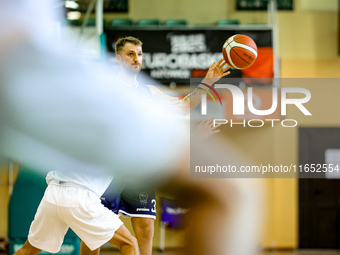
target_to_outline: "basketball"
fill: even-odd
[[[250,67],[255,61],[257,57],[257,47],[254,41],[248,36],[242,34],[238,34],[228,38],[225,42],[222,49],[223,56],[228,65],[229,65],[235,69],[244,69]]]

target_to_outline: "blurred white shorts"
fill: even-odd
[[[46,190],[43,198],[38,208],[34,219],[30,227],[28,238],[30,244],[37,248],[51,253],[55,253],[59,251],[66,233],[69,227],[75,232],[78,236],[91,250],[95,250],[110,240],[113,236],[115,232],[123,223],[116,214],[103,206],[100,200],[93,192],[81,187],[76,187],[66,184],[50,184]]]

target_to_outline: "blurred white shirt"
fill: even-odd
[[[49,40],[42,24],[47,22],[44,10],[47,5],[41,1],[23,1],[15,0],[8,2],[0,0],[0,46],[4,46],[0,50],[0,109],[1,127],[0,139],[1,143],[0,154],[4,155],[45,171],[56,169],[66,172],[82,169],[87,174],[97,174],[101,172],[117,175],[146,179],[168,174],[167,170],[173,168],[177,161],[181,156],[181,148],[186,138],[184,125],[166,106],[155,109],[143,103],[141,98],[120,86],[112,86],[113,70],[97,64],[88,63],[65,56],[59,52],[54,42]]]

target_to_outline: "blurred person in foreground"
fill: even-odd
[[[184,124],[168,116],[174,116],[165,106],[158,109],[153,109],[142,103],[138,96],[130,95],[125,89],[111,88],[111,71],[98,69],[91,65],[67,58],[58,54],[44,35],[44,29],[39,25],[46,24],[45,17],[49,17],[46,5],[49,1],[18,1],[0,1],[0,126],[1,155],[13,158],[39,169],[57,169],[60,177],[68,180],[72,179],[71,187],[64,187],[71,183],[53,178],[53,189],[61,191],[67,189],[80,190],[79,195],[89,195],[97,208],[100,194],[105,187],[99,185],[99,181],[109,180],[108,176],[119,176],[123,178],[133,175],[143,181],[160,185],[162,189],[186,199],[193,210],[191,217],[193,222],[186,243],[184,254],[232,254],[245,255],[254,254],[258,226],[259,208],[257,189],[249,180],[223,179],[191,179],[189,175],[189,154]],[[202,144],[198,143],[190,148],[212,163],[230,163],[239,164],[242,157],[235,157],[235,151],[226,143],[221,143],[220,138]],[[96,236],[89,226],[85,226],[79,237],[89,234],[87,244],[94,249],[117,232],[111,228],[105,236]],[[121,248],[129,248],[125,253],[138,254],[138,248],[134,242],[129,246],[124,238]],[[20,252],[26,254],[37,254],[40,249],[27,243]],[[57,197],[51,197],[49,192],[45,202],[53,207],[63,206]],[[216,146],[220,146],[221,155],[206,154]],[[55,230],[49,228],[49,236],[54,236]],[[74,207],[71,200],[63,202]],[[93,213],[102,214],[95,209]],[[90,212],[89,206],[84,212]],[[124,232],[125,236],[131,236]]]
[[[109,209],[117,214],[130,218],[135,235],[137,239],[141,255],[152,255],[152,246],[154,231],[154,221],[156,218],[156,199],[155,190],[148,186],[140,185],[140,180],[131,176],[129,185],[125,185],[125,180],[121,179],[114,179],[106,192],[102,196],[102,203]],[[145,103],[150,104],[153,108],[157,108],[159,104],[166,103],[180,113],[187,113],[191,110],[200,102],[202,93],[206,93],[202,90],[196,89],[182,100],[165,94],[157,86],[147,85],[138,81],[137,77],[141,70],[143,61],[142,42],[138,39],[131,36],[119,38],[115,45],[116,59],[119,64],[119,71],[116,77],[112,82],[113,87],[120,86],[125,87],[133,92],[137,93]],[[204,81],[202,82],[209,83],[214,82],[230,73],[228,71],[229,67],[224,67],[226,64],[222,59],[217,63],[213,63],[209,69]],[[201,138],[206,138],[214,133],[215,129],[219,126],[212,127],[212,120],[205,122],[201,122],[197,129],[197,135]],[[82,251],[81,255],[99,253],[99,249],[91,253],[88,247],[81,243]],[[194,106],[190,107],[190,101],[194,101]]]
[[[137,168],[143,172],[149,172],[156,179],[159,172],[157,165],[170,164],[169,155],[175,161],[180,155],[173,154],[171,150],[177,148],[177,142],[173,142],[180,135],[182,127],[171,112],[161,105],[162,111],[154,110],[146,105],[137,97],[122,88],[111,88],[112,77],[107,71],[93,65],[61,55],[57,47],[44,37],[44,31],[36,31],[41,27],[30,20],[37,15],[29,12],[28,18],[25,12],[31,8],[18,7],[15,0],[13,3],[1,3],[0,18],[0,38],[1,52],[0,56],[1,154],[39,169],[46,175],[46,169],[51,169],[46,178],[48,186],[30,228],[27,242],[16,254],[37,254],[42,250],[53,253],[58,252],[69,227],[92,249],[96,249],[105,243],[110,242],[118,247],[123,254],[139,254],[137,242],[115,214],[102,206],[99,198],[115,175],[129,175]],[[169,136],[163,138],[160,129],[167,131]],[[169,111],[169,116],[163,117],[163,110]],[[151,155],[158,157],[153,159]]]

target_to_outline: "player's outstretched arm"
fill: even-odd
[[[205,77],[202,81],[201,83],[203,83],[211,86],[221,78],[226,76],[230,74],[229,70],[230,66],[225,67],[226,63],[223,58],[216,63],[214,62],[210,67]],[[201,84],[196,88],[196,89],[185,97],[184,97],[182,101],[184,114],[188,114],[200,103],[201,99],[201,95],[205,93],[202,89],[198,88],[202,88],[206,89],[206,87]]]
[[[158,97],[163,103],[168,104],[169,107],[174,111],[180,113],[182,113],[182,100],[181,100],[176,97],[168,95],[164,93],[158,88],[152,85],[148,85],[148,87],[153,95]]]
[[[149,85],[148,86],[152,94],[157,96],[170,104],[174,110],[178,111],[185,115],[189,114],[201,101],[201,95],[205,93],[201,88],[207,89],[205,85],[199,84],[199,86],[192,92],[186,96],[181,100],[180,100],[175,97],[170,96],[165,94],[155,86]],[[226,63],[223,58],[216,63],[214,62],[210,67],[205,77],[201,83],[203,83],[211,86],[221,78],[226,76],[230,74],[229,70],[230,66],[226,66]]]

